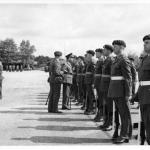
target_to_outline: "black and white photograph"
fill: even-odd
[[[91,146],[99,148],[102,146],[135,146],[137,147],[150,145],[150,16],[150,2],[146,1],[133,0],[129,1],[122,0],[92,0],[65,0],[25,1],[21,0],[16,2],[10,1],[0,1],[0,121],[0,146],[21,146],[25,147],[30,146],[83,146]]]

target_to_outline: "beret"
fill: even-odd
[[[58,51],[55,51],[54,54],[56,56],[62,56],[62,52]]]
[[[79,59],[84,60],[84,58],[85,57],[81,56],[76,57]]]
[[[69,58],[69,57],[73,56],[72,52],[71,54],[70,52],[69,54],[65,56],[68,60]]]
[[[117,45],[126,47],[126,43],[122,40],[114,40],[112,44],[113,45]]]
[[[93,50],[89,50],[88,49],[87,54],[91,54],[93,57],[95,54],[95,52]]]
[[[103,53],[103,49],[99,48],[94,51],[97,52]]]
[[[112,45],[109,45],[107,44],[102,47],[104,48],[111,51],[112,53],[113,51],[114,50]]]
[[[147,35],[143,37],[143,41],[148,40],[150,40],[150,34],[148,35]]]

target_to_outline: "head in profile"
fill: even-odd
[[[54,55],[56,59],[61,59],[62,56],[62,52],[58,51],[56,51],[55,50]]]
[[[114,54],[118,55],[124,52],[124,51],[126,47],[126,43],[122,40],[115,40],[112,42],[114,53]]]

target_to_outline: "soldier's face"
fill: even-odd
[[[74,62],[74,58],[72,57],[70,57],[69,60],[70,62]]]
[[[91,60],[92,56],[91,54],[87,53],[87,60]]]
[[[144,43],[144,50],[146,53],[150,53],[150,40],[145,40]]]
[[[116,55],[120,54],[122,47],[118,45],[114,45],[114,52]]]
[[[103,51],[104,55],[104,56],[108,56],[110,52],[108,51],[110,50],[104,49],[104,53]]]
[[[96,52],[96,58],[100,58],[102,55],[102,53],[98,52]]]

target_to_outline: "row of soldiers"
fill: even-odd
[[[62,53],[59,51],[54,52],[55,58],[53,62],[50,66],[49,72],[50,76],[49,80],[50,84],[50,92],[49,97],[48,112],[53,113],[62,113],[58,109],[58,104],[60,96],[61,84],[63,84],[63,96],[62,109],[70,110],[69,103],[72,96],[77,101],[77,105],[83,104],[82,105],[81,109],[83,109],[85,115],[91,115],[96,114],[94,120],[94,121],[99,122],[103,120],[103,125],[99,126],[100,129],[104,131],[108,131],[112,130],[113,119],[115,123],[115,128],[114,133],[112,139],[114,143],[128,143],[132,135],[132,123],[130,109],[130,101],[134,96],[138,97],[140,105],[141,115],[144,132],[146,132],[146,139],[149,145],[150,143],[150,101],[148,97],[150,94],[149,88],[150,86],[150,44],[150,35],[146,35],[143,39],[144,45],[144,50],[146,54],[142,59],[141,64],[139,68],[139,89],[136,95],[135,87],[137,80],[136,71],[132,58],[130,60],[124,52],[126,47],[126,43],[121,40],[116,40],[112,42],[112,46],[108,44],[103,46],[104,49],[88,50],[84,58],[83,56],[75,57],[72,53],[66,56],[67,61],[61,60]],[[93,58],[95,54],[99,61],[95,62]],[[118,130],[121,125],[121,130],[119,136]],[[114,119],[113,116],[113,111],[115,112]],[[111,54],[113,53],[116,55],[115,57]],[[121,121],[119,121],[119,115]]]
[[[7,65],[5,66],[5,70],[10,72],[19,71],[23,71],[23,65],[19,64],[21,65]]]

